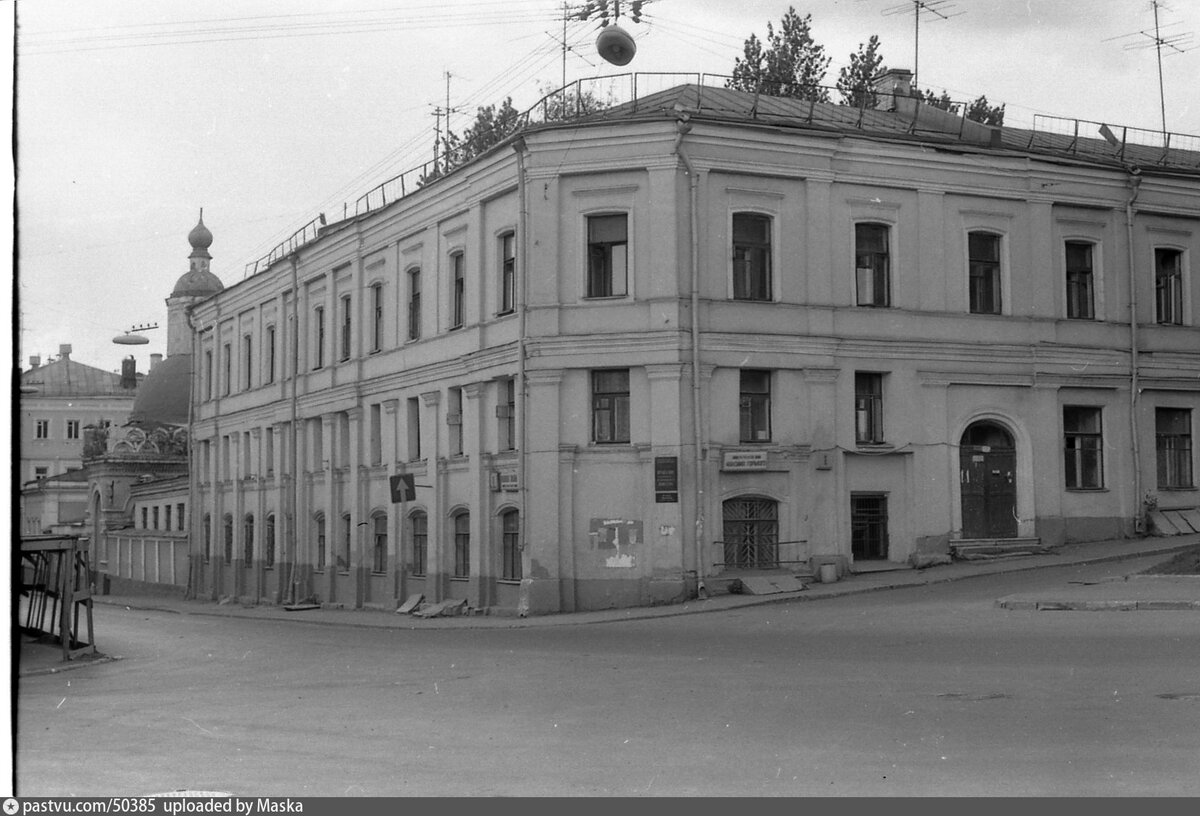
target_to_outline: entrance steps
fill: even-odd
[[[1043,554],[1048,554],[1052,552],[1051,548],[1042,544],[1039,538],[962,539],[950,542],[951,555],[956,559],[967,560],[981,560],[993,558]]]
[[[768,570],[726,569],[723,573],[705,578],[706,590],[712,594],[733,594],[764,595],[798,591],[815,582],[817,577],[811,572],[806,570],[795,571],[782,569]]]

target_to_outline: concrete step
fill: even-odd
[[[1042,544],[1039,538],[1028,538],[970,539],[962,539],[950,542],[950,549],[954,558],[966,560],[1027,555],[1048,554],[1053,550]]]

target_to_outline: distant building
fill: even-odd
[[[20,455],[19,480],[21,484],[37,479],[59,475],[82,466],[85,428],[123,424],[128,418],[142,375],[136,372],[136,365],[132,357],[124,361],[122,373],[108,372],[71,359],[72,345],[62,344],[57,358],[43,365],[40,356],[30,357],[29,368],[20,374]]]
[[[1149,507],[1197,507],[1195,444],[1200,398],[1200,151],[1139,147],[1132,141],[983,126],[917,103],[899,81],[877,111],[693,85],[674,87],[571,121],[531,122],[505,143],[428,183],[382,189],[386,199],[269,258],[254,275],[191,306],[194,352],[191,587],[197,596],[393,607],[403,598],[458,599],[493,613],[539,613],[676,602],[745,570],[901,565],[972,541],[1056,544],[1139,534]]]

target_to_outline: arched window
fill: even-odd
[[[275,527],[276,519],[274,514],[269,514],[266,519],[264,535],[264,567],[269,569],[273,567],[275,563],[276,547],[276,531]]]
[[[211,556],[212,532],[212,520],[211,515],[206,513],[203,517],[202,526],[202,557],[204,563],[209,563]]]
[[[244,564],[248,567],[252,564],[254,556],[254,518],[253,514],[247,514],[244,520],[243,540],[244,558]]]
[[[426,575],[427,563],[427,547],[428,529],[427,516],[424,511],[418,511],[413,513],[410,520],[412,549],[411,558],[411,573],[415,576],[421,577]]]
[[[322,572],[325,569],[326,557],[326,532],[325,517],[323,513],[318,513],[314,518],[314,523],[317,545],[316,562],[315,569]]]
[[[372,522],[373,526],[372,569],[374,573],[384,573],[387,569],[388,538],[387,527],[388,518],[385,512],[373,516]]]
[[[520,526],[519,511],[512,509],[501,513],[502,551],[502,566],[501,579],[506,580],[520,580],[523,576],[519,542]]]
[[[465,578],[470,576],[470,514],[466,510],[453,516],[454,542],[454,567],[453,578]]]
[[[223,539],[224,549],[223,557],[225,565],[231,564],[233,559],[234,541],[234,526],[232,514],[225,514],[223,518]]]

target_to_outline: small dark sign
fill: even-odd
[[[414,476],[410,474],[398,474],[390,477],[389,481],[390,485],[391,497],[393,503],[399,503],[405,501],[412,501],[416,499],[415,490],[415,483]]]
[[[654,457],[654,486],[656,503],[678,503],[678,457],[672,456]]]

